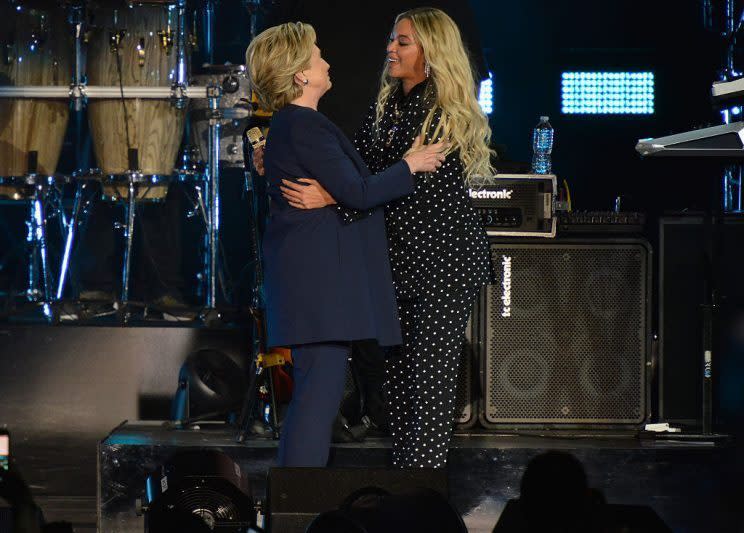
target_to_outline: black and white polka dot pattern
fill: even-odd
[[[417,174],[415,190],[413,194],[389,203],[385,209],[386,226],[390,252],[390,259],[398,296],[408,298],[441,290],[445,287],[464,288],[481,285],[487,281],[489,274],[488,251],[485,232],[471,203],[463,177],[463,168],[458,152],[448,155],[442,166],[435,173]],[[401,159],[419,133],[433,101],[427,81],[412,89],[405,98],[400,94],[392,96],[381,119],[378,135],[374,127],[375,112],[373,107],[355,138],[356,146],[372,173],[378,173]],[[436,114],[425,141],[430,143],[438,122]],[[394,108],[396,101],[401,115],[396,126]],[[390,130],[396,127],[390,146],[386,146]]]
[[[386,365],[386,395],[388,400],[389,418],[393,439],[393,465],[403,468],[438,468],[446,465],[455,408],[458,366],[463,346],[463,337],[470,311],[478,292],[476,287],[440,294],[425,295],[419,298],[399,301],[399,313],[403,334],[403,344],[392,351]]]
[[[394,465],[399,466],[440,467],[446,465],[446,454],[450,439],[456,390],[457,368],[467,320],[477,288],[488,281],[489,265],[486,235],[468,195],[459,154],[455,152],[448,155],[442,166],[435,173],[417,174],[415,193],[386,205],[385,216],[391,263],[405,344],[395,349],[388,364],[387,385],[394,442]],[[371,171],[377,173],[401,159],[419,133],[433,101],[432,88],[424,82],[413,88],[405,98],[400,91],[391,97],[379,126],[379,135],[374,126],[375,112],[373,107],[355,139],[356,146]],[[425,142],[431,143],[439,115],[435,116]],[[355,214],[342,212],[342,216],[352,219]]]

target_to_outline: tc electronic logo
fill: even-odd
[[[511,307],[512,263],[512,258],[507,256],[502,256],[502,260],[501,264],[503,269],[502,286],[503,291],[501,296],[502,304],[502,312],[501,316],[505,318],[511,317]]]
[[[474,199],[512,199],[513,190],[506,189],[496,190],[473,190],[472,187],[469,191],[470,197]]]

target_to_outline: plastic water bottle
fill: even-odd
[[[552,170],[551,156],[554,138],[554,131],[547,116],[542,116],[537,126],[533,129],[532,136],[533,157],[532,162],[532,173],[537,174],[550,174]]]

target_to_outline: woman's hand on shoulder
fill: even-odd
[[[408,165],[411,173],[424,172],[434,172],[441,166],[445,159],[444,151],[449,148],[449,144],[445,142],[440,142],[424,146],[420,135],[415,138],[411,147],[402,158]]]
[[[335,199],[321,186],[317,180],[306,178],[300,178],[295,182],[284,178],[280,187],[283,196],[291,206],[300,209],[313,209],[320,208],[337,203]]]

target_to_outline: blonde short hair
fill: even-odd
[[[294,78],[295,74],[309,67],[316,38],[315,30],[311,25],[300,22],[282,24],[266,29],[252,40],[246,51],[246,64],[250,84],[258,99],[259,105],[268,111],[277,111],[295,99],[302,95],[302,88],[295,83]]]

